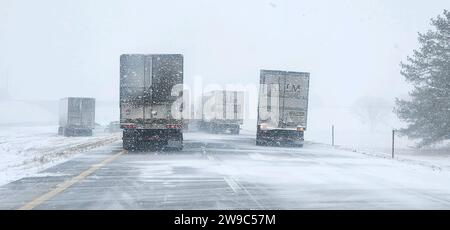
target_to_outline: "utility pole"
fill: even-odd
[[[395,151],[395,131],[393,128],[392,133],[392,157],[394,160],[395,153],[394,149]]]
[[[332,125],[332,146],[336,145],[335,144],[335,142],[334,137],[335,139],[334,134],[334,125]]]

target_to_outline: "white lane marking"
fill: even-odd
[[[227,183],[229,187],[233,190],[234,193],[238,193],[236,192],[241,189],[241,188],[233,178],[228,177],[224,177],[225,182]]]
[[[233,191],[235,193],[236,193],[240,190],[243,190],[250,198],[260,209],[264,209],[264,207],[261,203],[257,201],[253,195],[243,186],[233,178],[228,176],[229,177],[224,177],[223,176],[224,180]],[[215,161],[220,165],[217,167],[221,167],[223,166],[219,159],[213,155],[211,154],[207,154],[206,156],[208,160]],[[205,149],[202,145],[202,150],[205,155],[206,153],[206,147]]]
[[[253,195],[244,187],[246,186],[239,185],[245,192],[253,201],[260,209],[264,209],[264,207],[261,203],[257,201]]]
[[[233,191],[235,193],[240,192],[238,191],[243,190],[250,198],[260,209],[264,209],[264,206],[259,202],[256,199],[247,189],[236,180],[232,177],[224,177],[224,180]]]

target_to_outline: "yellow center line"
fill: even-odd
[[[62,192],[68,188],[82,180],[99,169],[127,152],[128,151],[124,150],[114,155],[109,157],[101,162],[97,164],[92,165],[90,168],[82,172],[78,175],[62,183],[57,185],[56,188],[40,196],[20,207],[18,210],[31,210]]]

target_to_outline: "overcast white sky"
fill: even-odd
[[[399,62],[405,59],[417,45],[417,32],[430,29],[429,19],[442,13],[445,8],[450,9],[450,2],[446,0],[423,1],[401,0],[371,1],[367,0],[289,1],[273,0],[237,1],[191,1],[83,0],[42,0],[36,1],[0,0],[0,75],[8,73],[11,95],[16,99],[56,99],[68,96],[91,96],[101,100],[118,100],[119,66],[119,55],[123,53],[183,53],[185,58],[185,78],[187,83],[191,83],[196,75],[203,77],[205,83],[258,83],[260,68],[311,72],[311,100],[328,105],[349,105],[359,97],[370,95],[378,95],[392,101],[395,96],[405,95],[407,88],[399,72]]]

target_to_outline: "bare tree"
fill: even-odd
[[[382,98],[365,96],[357,99],[351,108],[351,110],[360,120],[364,124],[368,124],[371,130],[373,131],[377,125],[382,124],[387,124],[386,120],[389,114],[392,113],[392,107],[387,101]]]

